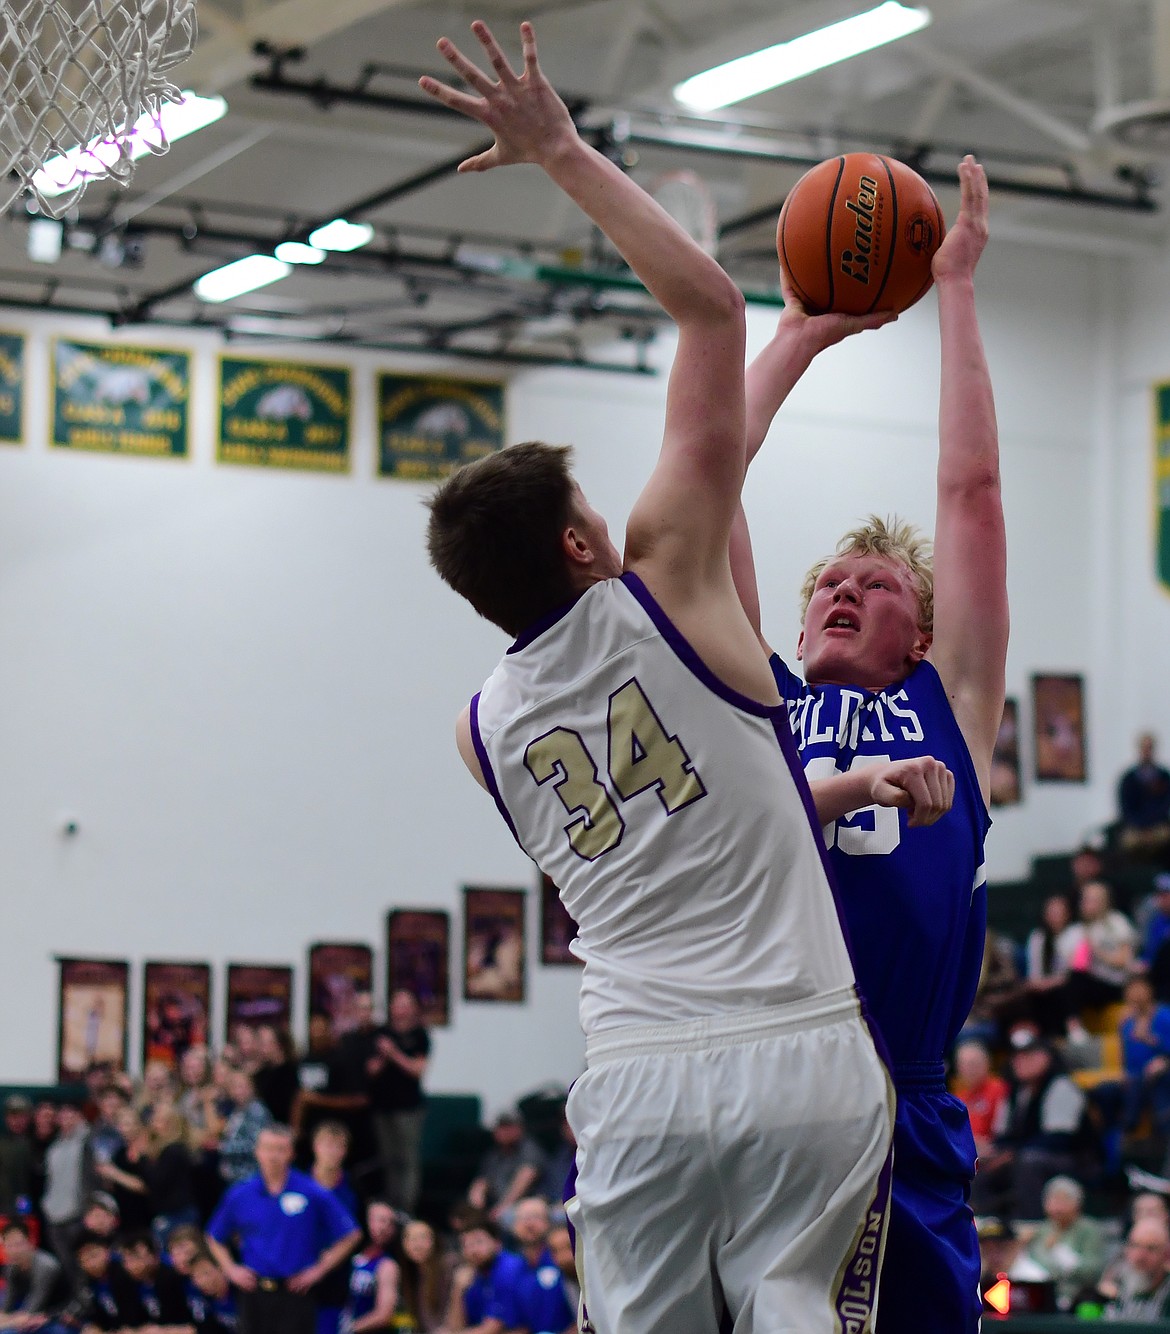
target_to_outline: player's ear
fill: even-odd
[[[796,652],[796,660],[801,661],[803,657],[804,630],[802,630],[799,636]]]
[[[586,534],[581,528],[569,525],[562,532],[561,544],[563,553],[570,566],[581,566],[591,564],[595,554]]]
[[[916,665],[925,658],[933,642],[933,634],[920,630],[918,636],[908,655],[911,663]]]

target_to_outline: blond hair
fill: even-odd
[[[845,556],[874,556],[901,564],[908,569],[916,589],[919,611],[919,629],[928,634],[933,633],[933,586],[932,543],[913,525],[895,516],[885,519],[871,514],[866,523],[846,533],[838,542],[833,556],[821,559],[806,574],[801,590],[801,617],[803,621],[820,574],[835,558]]]

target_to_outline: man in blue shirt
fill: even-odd
[[[239,1295],[240,1312],[249,1334],[315,1334],[316,1305],[308,1291],[348,1256],[360,1240],[361,1230],[332,1194],[306,1174],[291,1168],[294,1147],[293,1132],[286,1126],[270,1126],[261,1131],[255,1149],[260,1172],[230,1188],[208,1225],[208,1246]],[[228,1247],[233,1238],[238,1246],[239,1261]]]
[[[521,1314],[521,1300],[527,1267],[521,1256],[503,1250],[498,1229],[490,1219],[484,1218],[472,1222],[461,1234],[460,1241],[463,1263],[455,1272],[447,1324],[448,1329],[463,1331],[467,1334],[500,1334],[524,1324]]]
[[[549,1248],[550,1216],[548,1204],[540,1197],[527,1197],[517,1203],[512,1230],[525,1266],[520,1297],[520,1323],[532,1334],[560,1334],[576,1329],[576,1317],[565,1289],[563,1277]]]

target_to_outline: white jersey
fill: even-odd
[[[617,1026],[676,1022],[802,1000],[853,986],[853,977],[808,794],[782,705],[766,706],[736,693],[708,670],[635,574],[595,584],[562,615],[533,629],[514,644],[471,705],[472,735],[486,780],[519,844],[555,882],[579,932],[572,949],[584,960],[580,1012],[586,1035]]]

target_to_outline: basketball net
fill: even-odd
[[[649,193],[663,208],[708,254],[715,255],[718,247],[718,225],[717,210],[713,194],[699,176],[692,171],[680,170],[668,172],[658,177],[649,188]]]
[[[8,0],[0,6],[0,213],[25,191],[51,216],[60,217],[74,205],[89,181],[109,176],[126,185],[143,150],[163,154],[169,146],[159,118],[161,106],[180,97],[166,74],[193,52],[196,37],[195,0]],[[41,171],[50,162],[53,182]]]

